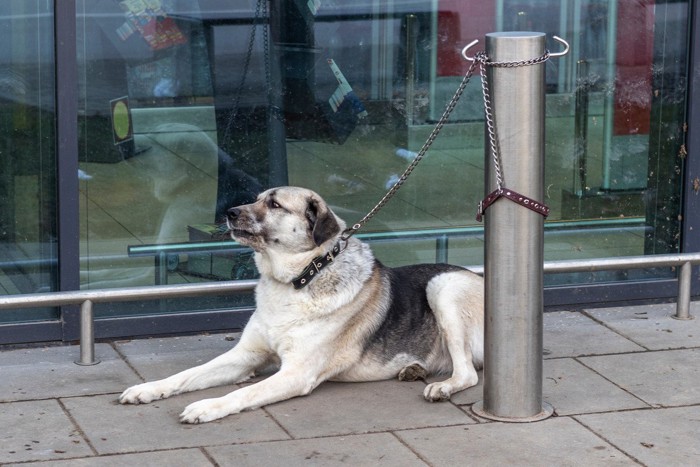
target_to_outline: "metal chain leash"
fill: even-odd
[[[474,63],[478,63],[480,68],[482,92],[485,115],[485,119],[489,141],[489,145],[496,177],[497,189],[501,191],[504,183],[500,161],[500,153],[496,131],[495,124],[493,117],[492,106],[488,84],[486,77],[486,71],[485,67],[488,62],[488,57],[485,51],[481,51],[475,55]]]
[[[247,50],[245,56],[241,75],[234,99],[233,107],[229,114],[223,138],[224,143],[228,142],[231,130],[237,118],[240,106],[240,103],[247,78],[254,47],[256,34],[257,29],[261,22],[261,18],[266,18],[268,15],[267,0],[257,0],[253,20],[249,34]],[[266,86],[270,88],[270,78],[268,54],[268,27],[263,23],[264,58],[266,82]]]
[[[483,51],[476,54],[471,64],[457,90],[446,106],[445,110],[417,155],[398,180],[374,207],[359,221],[343,232],[341,239],[346,241],[360,229],[380,211],[389,200],[393,197],[423,158],[444,126],[471,78],[477,64],[480,70],[485,117],[492,159],[496,176],[497,188],[496,193],[503,193],[504,180],[501,165],[497,134],[494,121],[490,93],[486,77],[486,66],[509,68],[534,65],[547,61],[550,57],[550,52],[546,50],[542,56],[527,60],[508,62],[495,62],[489,61],[487,53]],[[480,203],[478,219],[485,207]]]
[[[393,197],[423,158],[444,126],[455,107],[465,88],[472,76],[476,67],[476,62],[472,62],[455,93],[448,103],[443,113],[420,150],[411,163],[391,188],[373,208],[359,221],[343,232],[341,239],[346,241],[360,229],[380,211],[389,200]]]
[[[465,47],[462,54],[471,64],[457,90],[446,106],[445,110],[417,155],[398,180],[372,209],[359,221],[342,233],[341,240],[346,241],[360,229],[380,211],[389,200],[393,197],[423,158],[447,121],[472,76],[477,64],[480,69],[485,116],[491,154],[496,175],[497,189],[483,201],[479,203],[477,218],[480,222],[484,210],[501,196],[505,197],[546,217],[550,209],[545,205],[511,190],[504,190],[504,180],[501,165],[498,141],[493,114],[489,87],[487,83],[485,67],[489,66],[493,67],[510,68],[540,64],[546,62],[550,57],[564,55],[568,50],[568,43],[554,35],[555,39],[565,44],[566,49],[563,53],[551,54],[547,49],[542,56],[531,59],[511,62],[497,62],[489,61],[488,55],[484,51],[477,53],[473,59],[466,55],[466,51],[478,41],[473,42]]]
[[[545,50],[544,54],[538,57],[531,59],[518,61],[506,62],[498,62],[488,61],[488,57],[485,52],[481,52],[476,55],[483,55],[483,59],[485,64],[492,67],[511,68],[534,65],[546,62],[552,54],[547,50]]]
[[[544,54],[539,57],[527,60],[508,62],[495,62],[489,61],[488,55],[483,51],[476,54],[473,61],[478,62],[480,67],[486,126],[489,140],[489,144],[496,181],[496,189],[479,202],[477,211],[476,220],[481,222],[486,209],[502,196],[545,217],[549,215],[550,210],[547,205],[510,189],[505,189],[505,183],[501,163],[500,150],[493,112],[490,91],[486,74],[486,66],[506,68],[511,68],[534,65],[543,63],[549,59],[551,55],[549,51],[545,50]],[[468,45],[462,53],[468,59],[465,53]]]
[[[269,26],[264,24],[263,25],[263,58],[264,64],[265,84],[268,91],[268,102],[271,102],[270,94],[272,90],[271,82],[270,60],[269,53],[270,50],[269,45]],[[258,0],[258,5],[262,4],[261,13],[262,18],[267,18],[269,23],[268,0]]]
[[[486,124],[494,170],[496,177],[497,190],[502,191],[505,182],[502,173],[500,157],[500,150],[493,115],[490,93],[486,76],[486,66],[506,68],[513,68],[534,65],[542,63],[548,60],[550,56],[550,52],[546,49],[544,54],[539,57],[527,60],[508,62],[497,62],[489,61],[488,56],[485,51],[478,52],[474,58],[474,63],[479,63],[481,79]]]

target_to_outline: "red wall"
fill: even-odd
[[[483,43],[485,34],[495,31],[495,2],[480,0],[439,0],[438,5],[438,43],[437,76],[462,76],[467,70],[469,63],[461,57],[461,51],[464,46],[476,39],[481,42],[474,50],[483,50]]]
[[[616,69],[614,127],[614,134],[618,135],[633,134],[648,134],[650,130],[650,116],[652,91],[652,66],[654,23],[654,0],[620,0],[618,4],[617,20]]]

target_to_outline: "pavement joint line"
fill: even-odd
[[[199,450],[210,463],[215,467],[220,467],[220,465],[216,461],[212,455],[207,451],[206,447],[199,447]]]
[[[119,357],[127,366],[130,370],[134,372],[141,381],[145,382],[146,380],[139,372],[131,363],[126,355],[121,352],[117,345],[115,341],[111,341],[109,344]]]
[[[424,463],[428,466],[432,466],[428,460],[423,457],[418,451],[413,448],[392,430],[392,431],[387,432],[392,436],[401,444],[405,447],[417,457],[420,461]]]
[[[575,417],[591,415],[597,415],[621,413],[640,411],[652,411],[668,409],[689,408],[700,407],[700,404],[691,404],[669,405],[651,405],[647,402],[643,401],[649,407],[644,407],[624,408],[608,410],[577,413],[572,413],[565,415],[561,415],[558,417]]]
[[[574,416],[569,417],[574,421],[579,424],[594,435],[621,453],[634,462],[640,465],[644,466],[646,465],[634,456],[615,444],[615,443],[608,439],[585,424],[585,423]]]
[[[267,408],[267,406],[263,406],[258,410],[262,410],[284,433],[288,436],[290,440],[292,440],[296,439],[288,429],[282,425],[282,424]]]
[[[354,431],[324,435],[301,436],[290,439],[278,439],[258,441],[249,441],[237,443],[227,443],[226,445],[230,444],[241,445],[280,442],[288,442],[318,439],[328,439],[341,438],[350,436],[371,435],[396,432],[398,433],[406,431],[408,432],[418,430],[437,428],[468,427],[475,426],[479,424],[467,423],[452,423],[450,424],[438,424],[423,426],[416,426],[408,428],[389,428],[372,430]],[[213,445],[207,447],[220,446],[218,445]]]
[[[602,326],[613,332],[618,335],[641,347],[647,351],[650,351],[651,349],[641,343],[617,330],[609,325],[604,321],[597,318],[586,310],[582,309],[580,313],[585,316]]]
[[[628,389],[620,385],[609,378],[595,369],[587,365],[576,357],[572,359],[587,369],[598,375],[616,387],[652,408],[654,407],[654,405],[635,394]]]
[[[64,404],[60,398],[56,398],[54,399],[64,413],[64,414],[70,421],[73,425],[75,430],[81,437],[95,456],[98,456],[99,454],[97,450],[88,436],[84,429],[83,429]]]
[[[462,405],[455,403],[453,403],[453,404],[475,422],[479,424],[484,423],[477,416],[473,414],[471,408],[474,404],[475,403],[462,404]]]
[[[651,408],[682,407],[687,406],[693,406],[694,404],[668,405],[670,406],[655,404],[645,400],[624,387],[621,386],[593,368],[580,361],[578,357],[571,357],[576,361],[583,366],[606,380],[623,391],[634,397],[650,407]],[[639,353],[659,353],[684,350],[695,350],[700,348],[700,347],[681,347],[679,348],[672,348],[653,350],[649,350],[642,352],[627,352],[616,354],[607,354],[593,355],[589,357],[595,357],[613,355],[633,355]],[[587,358],[585,357],[579,357],[581,358]],[[621,409],[620,411],[625,411]]]
[[[60,400],[82,398],[88,398],[106,396],[113,395],[117,396],[121,394],[121,392],[115,391],[109,391],[107,392],[91,392],[88,394],[79,394],[59,396],[41,397],[26,399],[0,400],[0,406],[4,404],[18,403],[25,402],[40,402],[45,401]],[[115,397],[115,401],[117,400]]]

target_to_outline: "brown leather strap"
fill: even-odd
[[[510,189],[504,188],[495,190],[491,193],[479,203],[476,219],[480,223],[487,208],[500,198],[504,197],[547,218],[550,212],[550,208],[544,204]]]

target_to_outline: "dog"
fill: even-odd
[[[388,268],[375,259],[368,245],[345,233],[346,225],[314,191],[296,187],[281,187],[263,191],[253,203],[228,209],[227,226],[233,239],[252,248],[260,277],[255,293],[256,307],[234,348],[209,362],[158,381],[139,384],[124,391],[118,400],[123,404],[146,403],[178,394],[247,380],[258,370],[272,364],[278,366],[277,372],[258,382],[238,389],[222,397],[198,401],[187,406],[180,416],[182,423],[202,423],[309,393],[326,380],[353,382],[392,379],[415,381],[433,374],[452,372],[448,379],[426,385],[423,395],[427,401],[447,401],[452,394],[478,384],[477,370],[483,366],[484,319],[483,278],[465,269],[447,264],[429,264]]]

